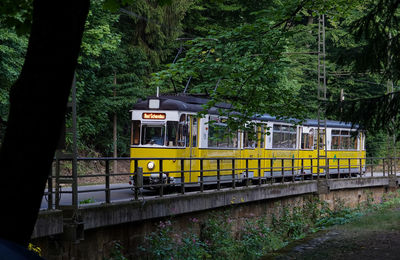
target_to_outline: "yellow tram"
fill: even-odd
[[[161,176],[164,183],[179,184],[183,181],[181,170],[185,170],[184,179],[185,184],[199,185],[200,179],[200,160],[195,158],[221,158],[221,160],[202,160],[203,182],[211,184],[217,181],[217,168],[220,169],[218,179],[221,183],[232,182],[233,174],[238,182],[244,179],[264,179],[287,176],[316,175],[319,168],[319,174],[341,174],[345,175],[356,174],[365,171],[365,136],[363,132],[352,129],[350,124],[334,121],[327,121],[326,142],[328,159],[317,159],[317,133],[318,125],[316,120],[307,120],[301,125],[293,125],[268,115],[259,116],[254,120],[260,125],[257,130],[257,141],[252,141],[247,132],[239,131],[221,139],[214,138],[218,134],[215,125],[226,126],[223,119],[218,114],[218,109],[228,108],[226,104],[218,104],[208,111],[207,115],[202,118],[196,117],[197,112],[202,111],[208,99],[192,96],[163,96],[159,97],[151,97],[136,104],[131,112],[132,121],[130,154],[132,158],[143,158],[143,160],[133,160],[131,164],[131,172],[135,173],[135,167],[143,167],[144,185],[159,184]],[[162,161],[162,173],[160,176],[160,160],[150,158],[169,158]],[[318,164],[324,166],[328,160],[328,167],[316,167]],[[209,125],[210,120],[215,123]]]

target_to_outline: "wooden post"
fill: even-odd
[[[113,156],[114,158],[118,157],[117,150],[117,116],[116,112],[114,112],[113,121],[113,149],[114,147]],[[116,72],[114,72],[114,88],[113,92],[114,102],[116,98],[116,87],[117,83],[116,78]],[[117,160],[114,160],[114,165],[113,170],[114,174],[117,173],[118,165]]]
[[[105,184],[105,193],[106,203],[110,203],[111,201],[110,183],[110,163],[108,159],[106,161]]]

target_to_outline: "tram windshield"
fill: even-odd
[[[181,123],[177,121],[171,121],[156,123],[144,123],[137,120],[132,121],[131,144],[134,145],[152,145],[174,147],[185,147],[188,143],[188,128],[185,121]]]
[[[163,125],[142,125],[142,133],[141,144],[144,145],[148,144],[155,145],[164,145],[165,130],[165,126]]]

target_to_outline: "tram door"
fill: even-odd
[[[198,169],[200,168],[200,164],[198,160],[196,160],[196,157],[198,157],[198,120],[195,115],[191,115],[187,117],[189,118],[189,156],[191,160],[189,160],[188,167],[189,172],[187,180],[185,177],[185,179],[189,182],[197,182],[199,174]]]
[[[241,134],[243,134],[243,143],[242,158],[245,160],[242,160],[242,169],[246,169],[246,165],[250,169],[249,172],[249,178],[258,177],[258,170],[256,170],[258,167],[258,160],[257,160],[259,153],[259,140],[257,131],[255,132],[257,136],[254,136],[254,132],[249,132],[245,131]]]
[[[264,173],[267,166],[266,165],[266,160],[264,160],[262,159],[266,157],[265,152],[265,148],[266,132],[267,126],[265,125],[261,125],[263,126],[259,127],[258,142],[258,158],[260,158],[261,159],[259,163],[260,163],[259,167],[262,169],[260,170],[261,176],[259,177],[264,177],[265,175]]]
[[[181,114],[179,122],[178,139],[179,139],[178,144],[183,148],[178,150],[179,151],[177,155],[178,158],[184,158],[183,161],[184,165],[184,179],[185,183],[187,183],[191,181],[191,163],[189,159],[187,159],[191,157],[190,153],[191,151],[191,131],[190,117],[192,116],[185,114]],[[181,168],[182,169],[180,165],[178,169],[178,172]],[[181,165],[181,162],[178,164]]]
[[[327,138],[325,130],[326,129],[320,128],[318,134],[318,128],[317,131],[318,135],[317,140],[317,155],[318,163],[320,167],[324,167],[326,165],[326,161],[325,158],[327,158],[326,149],[326,138]],[[317,174],[319,169],[320,173],[321,174],[325,173],[320,169],[316,168],[315,167]]]

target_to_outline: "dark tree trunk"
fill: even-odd
[[[28,243],[36,221],[42,198],[47,178],[61,130],[63,119],[65,115],[68,98],[80,48],[84,26],[89,7],[89,0],[54,1],[50,0],[34,0],[33,5],[33,22],[25,62],[20,75],[10,92],[10,114],[3,144],[0,151],[0,205],[2,209],[0,213],[0,237],[24,245]]]

